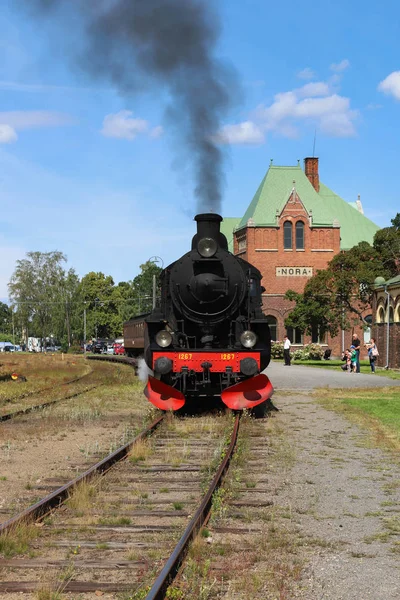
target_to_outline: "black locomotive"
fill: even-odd
[[[261,273],[254,266],[229,252],[226,238],[220,231],[221,216],[214,214],[200,214],[195,217],[197,224],[197,234],[192,238],[192,250],[164,269],[161,275],[161,305],[145,318],[144,354],[147,365],[155,374],[149,378],[145,391],[146,396],[157,407],[166,410],[176,410],[181,408],[187,400],[199,402],[207,398],[220,398],[231,409],[256,408],[258,415],[262,413],[273,390],[268,378],[260,373],[269,364],[271,348],[269,327],[261,308],[262,298]]]

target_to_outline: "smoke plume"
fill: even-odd
[[[232,102],[237,100],[239,89],[234,71],[216,57],[216,48],[220,33],[220,22],[211,6],[216,0],[20,0],[41,19],[48,17],[62,25],[67,40],[77,23],[82,34],[76,50],[76,34],[67,51],[92,78],[112,83],[125,98],[142,89],[158,94],[160,98],[166,98],[166,116],[174,137],[180,156],[189,161],[194,173],[195,194],[198,199],[197,211],[212,210],[219,212],[221,204],[221,190],[224,180],[223,174],[224,150],[216,143],[215,136],[227,115]]]

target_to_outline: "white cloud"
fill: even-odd
[[[16,131],[9,125],[0,123],[0,144],[3,144],[15,142],[18,138]]]
[[[262,131],[253,121],[247,121],[237,124],[224,126],[216,137],[216,141],[221,144],[242,145],[258,145],[264,143],[265,139],[264,133]]]
[[[400,100],[400,71],[394,71],[387,76],[384,80],[380,82],[378,86],[378,90],[388,95],[392,95],[396,100]]]
[[[314,79],[316,76],[315,72],[310,68],[308,67],[303,69],[297,73],[297,77],[301,79],[308,80]]]
[[[333,63],[330,65],[330,69],[335,72],[338,73],[340,73],[347,69],[349,66],[350,68],[350,62],[348,59],[344,59],[339,63]]]
[[[161,126],[155,126],[150,132],[150,137],[154,139],[157,139],[163,135],[164,131],[163,127]]]
[[[304,97],[325,96],[329,95],[330,92],[328,84],[324,82],[312,82],[305,85],[297,91],[298,94]]]
[[[0,123],[8,125],[16,130],[21,130],[35,128],[50,127],[54,127],[73,124],[74,120],[70,115],[53,111],[9,111],[7,112],[0,112]]]
[[[126,110],[122,110],[117,113],[106,115],[103,122],[103,126],[101,133],[106,137],[121,139],[133,140],[138,134],[147,132],[149,126],[147,120],[132,118],[132,111]]]
[[[262,132],[273,131],[285,137],[293,138],[299,135],[299,128],[302,123],[311,123],[327,135],[338,137],[349,137],[356,134],[354,122],[358,116],[358,111],[351,109],[350,99],[333,92],[327,82],[312,82],[293,90],[276,94],[273,101],[270,105],[261,105],[257,107],[252,119]]]

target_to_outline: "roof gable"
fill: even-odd
[[[281,213],[289,198],[294,188],[311,219],[312,227],[330,227],[340,225],[341,243],[341,249],[348,249],[362,241],[373,242],[373,235],[380,228],[321,182],[319,194],[314,188],[305,174],[300,165],[285,167],[271,165],[268,170],[254,196],[237,228],[246,227],[248,219],[252,219],[255,226],[277,226],[276,215]]]

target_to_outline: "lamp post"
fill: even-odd
[[[153,310],[155,309],[156,305],[156,276],[154,273],[153,278],[153,295],[152,306]],[[154,256],[149,259],[149,262],[151,262],[154,264],[160,263],[161,267],[162,270],[164,265],[162,258],[158,256]]]
[[[84,311],[83,315],[84,323],[84,355],[86,358],[86,341],[87,343],[86,336],[86,303],[84,300]]]

